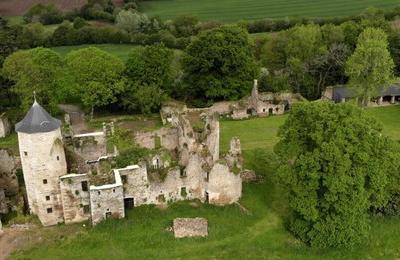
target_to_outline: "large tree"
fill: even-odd
[[[258,71],[253,55],[250,42],[246,31],[236,26],[225,26],[201,33],[187,48],[183,58],[184,79],[187,87],[187,94],[194,98],[214,100],[231,99],[237,99],[249,93],[252,85],[252,80],[257,77]]]
[[[377,95],[381,89],[387,87],[393,80],[394,63],[392,58],[388,49],[388,41],[386,33],[382,29],[372,28],[367,28],[360,34],[355,51],[346,63],[346,75],[350,78],[349,85],[362,100],[363,105],[367,105],[368,99]]]
[[[67,56],[66,61],[69,69],[75,78],[78,85],[78,92],[80,94],[83,104],[91,109],[91,116],[93,116],[94,108],[110,104],[117,100],[117,95],[123,91],[124,85],[122,81],[122,74],[124,70],[124,64],[120,59],[106,52],[94,47],[89,47],[70,52]]]
[[[172,73],[173,51],[167,48],[162,45],[156,45],[135,48],[130,54],[128,59],[126,63],[126,71],[125,73],[129,81],[135,82],[139,84],[153,84],[157,86],[161,87],[165,89],[170,85],[172,78]]]
[[[39,100],[45,105],[49,107],[52,112],[57,110],[57,104],[62,101],[71,94],[72,86],[73,86],[71,78],[66,70],[65,70],[62,58],[55,52],[49,49],[43,48],[36,48],[29,50],[23,50],[15,52],[6,58],[3,65],[3,72],[6,77],[15,83],[12,89],[21,99],[22,109],[26,111],[32,103],[33,97],[33,92],[36,91],[38,100]]]
[[[367,236],[369,227],[369,208],[374,207],[379,207],[386,204],[390,195],[394,180],[398,180],[399,172],[398,160],[394,159],[395,154],[393,141],[382,135],[380,124],[373,118],[367,115],[365,111],[349,104],[335,104],[326,102],[301,103],[293,107],[289,116],[279,132],[280,142],[276,145],[275,150],[280,160],[280,166],[278,170],[278,177],[287,189],[290,209],[289,228],[293,233],[303,241],[317,247],[350,247],[361,241]]]

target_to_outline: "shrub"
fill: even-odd
[[[42,4],[37,4],[30,8],[30,9],[23,17],[24,21],[29,22],[27,23],[34,22],[39,22],[45,25],[50,24],[57,24],[62,22],[64,18],[62,12],[57,9],[53,4],[46,5]]]

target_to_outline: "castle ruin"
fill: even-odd
[[[165,126],[153,132],[138,132],[134,138],[137,145],[150,149],[152,152],[133,165],[114,170],[110,166],[118,153],[116,147],[110,152],[107,141],[114,133],[113,127],[104,126],[103,131],[91,133],[77,134],[67,132],[61,122],[50,115],[35,101],[33,105],[23,120],[16,125],[22,166],[28,198],[30,212],[38,216],[44,226],[60,223],[74,223],[90,220],[94,225],[108,218],[124,218],[126,209],[148,204],[163,204],[176,201],[197,199],[205,203],[224,205],[236,202],[241,198],[242,182],[240,175],[243,165],[241,156],[240,139],[234,138],[231,142],[231,148],[227,155],[220,159],[219,142],[219,121],[215,114],[188,110],[178,104],[167,106],[160,113]],[[74,167],[70,167],[72,158],[74,158]]]

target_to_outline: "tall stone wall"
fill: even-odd
[[[92,224],[95,225],[104,220],[108,218],[125,218],[124,197],[124,192],[122,183],[121,178],[119,174],[114,172],[115,174],[115,184],[108,184],[101,186],[90,186],[90,198],[91,212]]]
[[[66,162],[60,128],[50,132],[30,134],[22,133],[18,133],[20,155],[29,205],[31,213],[36,214],[44,226],[54,225],[63,221],[63,212],[60,185],[60,176],[66,175],[67,171]]]
[[[213,167],[209,175],[209,180],[207,184],[207,190],[209,197],[209,204],[222,205],[230,204],[236,202],[240,199],[242,191],[242,181],[240,175],[232,173],[227,165],[216,163]]]
[[[63,206],[64,217],[65,223],[76,223],[84,221],[90,218],[90,211],[89,184],[89,177],[85,174],[68,174],[60,178],[61,182],[60,181],[61,194]],[[86,182],[86,185],[82,184]]]

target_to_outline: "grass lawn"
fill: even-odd
[[[240,202],[251,214],[244,213],[236,206],[218,207],[196,203],[183,202],[172,204],[166,210],[150,206],[139,207],[129,211],[126,219],[106,221],[92,229],[77,225],[56,227],[62,232],[73,234],[68,236],[60,235],[47,235],[40,245],[14,254],[14,258],[33,259],[74,259],[78,258],[99,259],[291,259],[400,259],[400,253],[400,218],[373,218],[370,236],[365,245],[349,250],[324,250],[312,249],[301,243],[285,230],[282,220],[287,204],[278,187],[275,187],[272,181],[274,169],[260,166],[260,161],[264,159],[278,140],[276,134],[279,126],[283,124],[287,116],[276,116],[239,121],[221,121],[221,150],[226,150],[231,137],[239,135],[243,147],[246,167],[256,170],[258,174],[265,176],[265,183],[244,185],[243,196]],[[206,217],[209,222],[209,237],[175,240],[172,233],[166,231],[175,217]],[[400,137],[400,106],[368,109],[368,113],[372,114],[384,123],[384,132],[393,137]],[[45,232],[45,227],[38,232]],[[65,229],[74,230],[68,233]]]
[[[151,16],[159,16],[164,19],[170,19],[180,15],[193,15],[203,20],[237,21],[242,19],[246,20],[266,18],[278,18],[299,16],[310,17],[345,16],[348,15],[358,14],[367,8],[373,6],[381,8],[392,8],[399,5],[398,0],[324,0],[316,0],[314,1],[304,0],[221,0],[217,1],[213,0],[152,0],[141,3],[142,11]]]

